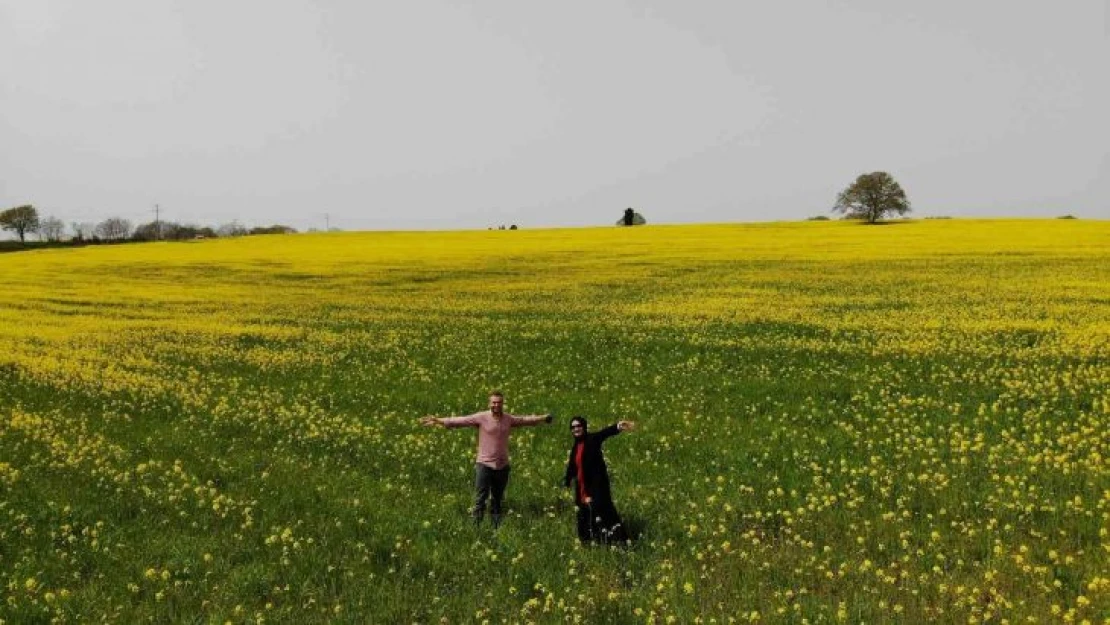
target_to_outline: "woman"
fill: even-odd
[[[570,420],[570,428],[574,441],[570,451],[564,483],[568,487],[575,481],[575,499],[577,507],[577,531],[581,542],[622,543],[629,538],[611,498],[609,478],[601,447],[606,439],[621,432],[632,430],[635,426],[634,422],[622,420],[595,433],[589,433],[586,418],[577,415]]]

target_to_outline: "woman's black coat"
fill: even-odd
[[[603,502],[611,504],[610,483],[606,465],[602,453],[602,444],[606,439],[619,433],[618,425],[614,424],[599,431],[585,434],[582,462],[584,485],[587,495],[591,497],[595,504]],[[572,480],[577,480],[578,473],[575,458],[576,439],[570,450],[564,481],[564,485],[570,487]],[[575,487],[575,494],[576,502],[581,505],[579,489]]]

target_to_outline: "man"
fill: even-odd
[[[492,526],[496,528],[500,525],[503,496],[508,483],[510,470],[508,447],[511,428],[552,422],[552,414],[520,416],[504,413],[504,395],[499,391],[493,391],[489,397],[489,410],[467,416],[449,417],[424,416],[420,420],[422,425],[449,428],[478,427],[478,440],[475,470],[475,501],[473,511],[475,523],[480,524],[485,511],[487,499],[492,498],[490,509]]]

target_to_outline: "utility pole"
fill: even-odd
[[[330,230],[330,215],[326,212],[324,216],[325,218],[325,222],[326,226],[325,228],[325,232],[329,232]]]
[[[160,212],[160,206],[156,203],[154,208],[155,216],[155,220],[156,240],[161,240]]]

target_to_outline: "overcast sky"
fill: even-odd
[[[791,220],[828,213],[837,193],[863,172],[887,170],[904,186],[918,216],[1110,216],[1110,0],[948,0],[893,2],[884,0],[624,2],[249,0],[0,0],[0,209],[28,203],[69,223],[121,216],[138,223],[152,220],[156,203],[163,219],[212,225],[238,220],[248,226],[274,223],[346,230],[610,225],[631,205],[653,223]]]

